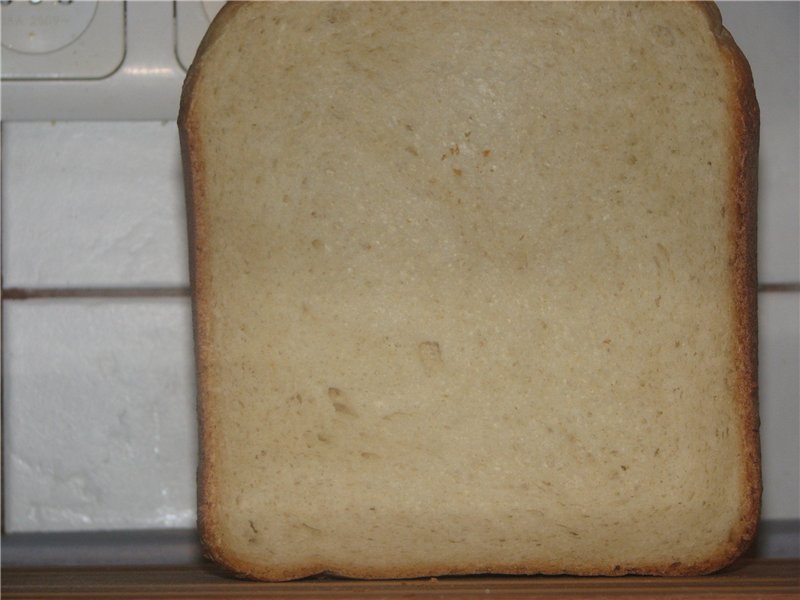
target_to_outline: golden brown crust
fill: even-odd
[[[690,576],[710,573],[728,566],[746,550],[754,538],[760,511],[761,486],[759,428],[757,401],[757,333],[756,210],[759,113],[749,64],[722,23],[718,8],[711,2],[695,3],[704,13],[726,59],[733,85],[731,110],[734,148],[731,169],[731,209],[727,211],[731,224],[732,262],[731,266],[736,330],[735,366],[736,374],[735,388],[743,442],[742,461],[745,469],[742,512],[740,521],[718,553],[707,560],[695,563],[590,566],[566,569],[555,561],[549,564],[523,564],[421,565],[417,567],[378,570],[351,565],[333,569],[325,564],[270,568],[241,559],[229,553],[219,539],[213,514],[214,432],[205,416],[210,410],[207,396],[211,375],[208,368],[209,317],[205,309],[211,284],[207,253],[209,232],[205,204],[203,149],[197,127],[194,103],[197,84],[202,75],[203,56],[218,38],[227,23],[246,2],[229,2],[214,20],[202,42],[184,83],[178,122],[182,150],[189,226],[190,262],[198,384],[198,407],[200,426],[200,467],[198,473],[198,524],[202,541],[209,557],[239,577],[273,581],[283,581],[323,574],[343,577],[368,579],[480,574],[528,574],[606,576],[633,574],[673,576]]]
[[[759,519],[762,487],[759,433],[757,333],[757,267],[756,252],[759,127],[759,110],[751,70],[748,62],[728,31],[724,28],[718,7],[712,2],[697,3],[709,20],[710,27],[726,60],[732,87],[731,92],[732,162],[730,166],[730,206],[726,214],[730,220],[731,266],[731,282],[734,298],[735,346],[735,400],[738,410],[742,454],[741,459],[744,471],[742,496],[743,502],[740,521],[730,535],[727,546],[722,550],[717,560],[709,560],[707,572],[718,570],[728,565],[745,552],[754,539]]]
[[[217,561],[236,577],[275,582],[293,580],[322,575],[355,579],[407,579],[436,576],[495,575],[560,575],[583,576],[608,576],[613,577],[627,575],[672,576],[694,576],[705,575],[719,570],[730,564],[730,560],[719,566],[717,559],[694,564],[679,563],[646,565],[637,567],[627,567],[623,565],[609,565],[605,567],[590,566],[571,568],[560,567],[555,561],[551,563],[494,564],[490,565],[482,564],[462,565],[458,566],[425,564],[416,567],[376,570],[355,565],[332,569],[329,565],[319,564],[304,565],[300,567],[269,568],[244,561],[232,560]]]
[[[201,137],[198,131],[195,103],[195,90],[202,73],[203,56],[218,38],[225,25],[246,2],[229,2],[222,8],[210,26],[197,51],[195,59],[188,72],[183,85],[178,121],[183,166],[188,228],[190,273],[197,382],[197,400],[200,437],[199,442],[199,464],[197,480],[198,514],[198,527],[202,542],[208,555],[223,566],[234,569],[241,566],[227,560],[216,533],[216,527],[211,509],[214,504],[212,478],[214,471],[214,433],[210,426],[211,419],[205,418],[210,409],[207,396],[210,382],[207,341],[209,337],[209,318],[205,309],[211,285],[208,256],[208,220],[205,208],[204,157]]]
[[[205,264],[204,256],[207,246],[207,220],[203,214],[204,195],[201,140],[197,133],[194,118],[182,108],[178,123],[182,153],[188,227],[190,281],[192,289],[192,306],[197,378],[197,406],[200,435],[199,446],[199,466],[197,482],[198,506],[198,523],[201,536],[205,539],[206,532],[214,530],[209,520],[210,511],[207,510],[213,488],[210,484],[209,479],[214,453],[209,450],[211,443],[211,434],[208,427],[209,419],[204,417],[207,410],[206,396],[208,371],[205,367],[207,352],[205,345],[208,324],[202,302],[207,292],[207,274],[201,269]],[[184,103],[187,97],[184,93]]]

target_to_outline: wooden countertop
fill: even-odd
[[[685,598],[800,598],[800,559],[762,560],[744,559],[718,574],[701,577],[663,578],[630,576],[616,578],[539,577],[452,577],[410,580],[362,581],[331,579],[313,579],[284,583],[267,583],[231,579],[211,563],[180,567],[6,568],[2,570],[2,598],[15,598],[148,599],[195,598],[210,599],[232,599],[284,597],[304,598],[512,598],[560,597],[565,598],[634,598],[653,597],[674,599]]]

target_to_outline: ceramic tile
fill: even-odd
[[[759,359],[761,435],[764,492],[762,514],[763,519],[800,519],[800,293],[764,293],[759,296]]]
[[[60,300],[4,301],[3,385],[5,430],[4,472],[6,528],[8,532],[189,527],[195,523],[195,491],[196,437],[189,301],[184,299],[132,300]]]
[[[800,5],[796,2],[721,2],[720,7],[724,24],[731,32],[751,64],[761,116],[759,175],[759,279],[763,282],[799,282],[800,278],[800,170],[800,102],[798,98],[800,87]]]
[[[41,287],[185,286],[188,280],[186,224],[178,136],[175,122],[11,122],[3,125],[3,258],[5,287]]]

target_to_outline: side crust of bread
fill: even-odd
[[[203,209],[206,205],[205,184],[205,166],[201,158],[201,138],[195,116],[192,111],[193,90],[201,71],[202,56],[235,13],[246,2],[229,2],[220,10],[198,48],[194,64],[188,71],[183,88],[178,119],[178,126],[182,158],[188,230],[190,283],[192,291],[192,312],[197,384],[197,412],[199,428],[199,455],[197,479],[197,520],[201,541],[209,558],[234,571],[241,571],[244,566],[227,558],[218,540],[213,535],[215,528],[213,508],[214,504],[213,487],[210,483],[214,470],[214,453],[209,450],[215,446],[214,432],[209,419],[205,418],[208,404],[209,372],[206,367],[209,361],[209,317],[206,305],[211,278],[207,268],[203,269],[203,265],[208,265],[208,218]]]
[[[745,475],[743,479],[745,501],[738,525],[716,554],[699,563],[643,564],[635,568],[619,567],[599,568],[595,565],[566,569],[556,561],[533,564],[420,564],[418,568],[372,569],[355,564],[332,569],[329,564],[304,564],[291,568],[275,568],[256,563],[227,548],[220,538],[215,509],[215,449],[219,443],[212,420],[207,418],[214,400],[209,393],[212,382],[209,341],[213,325],[209,301],[211,288],[214,284],[208,257],[209,220],[206,208],[206,168],[201,157],[202,138],[194,109],[194,91],[203,76],[204,56],[237,13],[248,2],[229,2],[216,17],[202,42],[184,85],[178,122],[183,161],[189,228],[190,258],[195,344],[198,378],[198,413],[200,425],[200,458],[198,476],[198,526],[207,555],[236,576],[271,581],[283,581],[322,574],[365,579],[422,577],[431,575],[504,574],[563,574],[611,576],[633,574],[673,576],[706,574],[717,571],[729,565],[749,547],[755,535],[760,513],[761,485],[758,405],[757,400],[757,334],[756,214],[759,113],[749,64],[722,23],[719,11],[713,2],[693,3],[705,15],[727,65],[733,86],[730,118],[735,124],[734,164],[730,165],[730,203],[726,215],[729,222],[733,261],[730,266],[736,325],[736,399],[743,450]]]
[[[716,564],[709,565],[705,572],[712,572],[729,564],[748,549],[755,536],[760,515],[762,489],[758,402],[757,273],[757,227],[758,159],[760,116],[751,69],[748,62],[728,31],[723,26],[721,16],[715,3],[708,2],[697,5],[708,14],[711,29],[716,36],[721,50],[728,58],[728,67],[734,87],[730,96],[735,99],[731,117],[735,125],[735,139],[736,149],[731,167],[731,180],[730,243],[733,247],[732,282],[735,297],[736,349],[736,401],[739,412],[745,471],[743,496],[746,500],[740,521],[740,529],[731,533],[731,545],[727,553],[722,553]]]
[[[743,507],[741,531],[733,533],[739,537],[739,543],[731,548],[729,556],[722,560],[717,568],[731,562],[748,548],[755,537],[761,512],[761,448],[759,439],[758,384],[758,282],[756,254],[758,183],[758,156],[760,117],[750,65],[728,31],[723,28],[716,5],[711,5],[715,14],[713,29],[717,33],[721,48],[729,55],[731,74],[737,88],[731,93],[739,104],[735,114],[737,150],[734,154],[731,170],[734,174],[731,193],[734,214],[731,219],[731,239],[734,261],[732,266],[736,316],[737,337],[736,358],[737,368],[736,399],[741,415],[741,435],[743,440],[746,472],[744,497],[748,500]]]

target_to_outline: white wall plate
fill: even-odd
[[[117,1],[79,0],[74,1],[54,0],[11,0],[0,5],[0,19],[2,23],[2,79],[95,79],[108,76],[118,68],[123,61],[125,53],[125,33],[124,2]]]
[[[224,4],[224,1],[203,0],[203,1],[177,1],[175,14],[176,22],[176,55],[180,64],[184,69],[188,69],[194,58],[198,46],[210,23]]]

